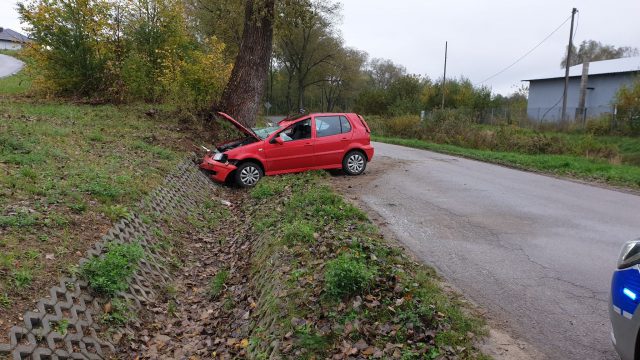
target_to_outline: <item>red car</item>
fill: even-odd
[[[368,161],[372,159],[374,150],[370,143],[370,130],[363,117],[353,113],[323,113],[304,115],[294,119],[286,119],[271,127],[251,129],[245,127],[225,113],[218,113],[247,136],[221,145],[214,151],[209,151],[199,167],[207,171],[212,179],[219,182],[234,181],[242,187],[252,187],[265,175],[273,175],[319,169],[342,169],[349,175],[358,175],[364,172]]]

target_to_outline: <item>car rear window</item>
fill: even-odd
[[[342,133],[347,133],[351,131],[351,125],[345,116],[341,116],[341,121]]]
[[[343,116],[319,116],[315,118],[316,126],[316,137],[325,137],[339,134],[343,133],[347,133],[351,131],[351,126],[347,119]]]

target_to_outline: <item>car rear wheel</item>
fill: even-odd
[[[351,151],[343,158],[343,170],[346,174],[354,176],[362,174],[366,168],[367,160],[365,156],[362,152],[358,151]]]
[[[260,166],[255,163],[251,162],[247,162],[240,165],[236,170],[235,177],[236,183],[240,186],[245,188],[252,187],[256,185],[263,175],[263,172]]]

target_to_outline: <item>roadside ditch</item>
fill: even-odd
[[[475,344],[486,332],[483,321],[466,310],[461,301],[443,290],[434,271],[413,261],[401,248],[391,245],[362,211],[346,201],[329,186],[326,172],[317,172],[265,178],[251,191],[238,191],[215,186],[187,160],[140,207],[139,213],[121,221],[81,259],[78,267],[24,316],[24,324],[11,328],[9,344],[0,344],[0,358],[37,359],[93,358],[152,359],[246,358],[253,359],[357,359],[380,358],[403,359],[485,359]]]
[[[227,359],[243,358],[256,359],[359,359],[378,358],[401,359],[486,359],[474,344],[485,333],[482,320],[469,314],[458,300],[443,291],[433,270],[418,264],[407,257],[401,248],[389,245],[363,212],[345,201],[330,188],[324,172],[265,178],[251,191],[222,190],[217,196],[229,201],[230,206],[215,200],[198,215],[218,220],[214,222],[194,219],[188,233],[177,246],[181,249],[180,266],[160,297],[139,316],[146,321],[138,321],[120,341],[116,350],[121,358],[157,359],[204,358]]]

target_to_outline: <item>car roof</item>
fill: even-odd
[[[332,113],[328,113],[318,112],[320,113],[298,114],[297,116],[283,119],[278,124],[282,126],[291,124],[292,123],[309,117],[316,116],[338,116],[342,115],[344,116],[349,115],[358,117],[357,116],[357,114],[353,113],[340,113],[336,112]]]

